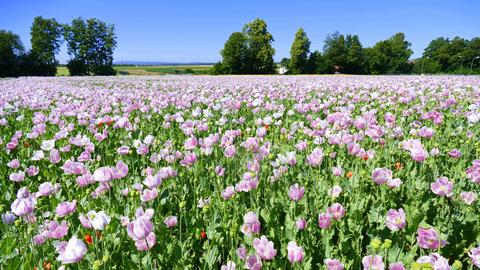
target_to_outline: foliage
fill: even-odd
[[[275,51],[271,44],[274,40],[270,32],[268,32],[266,22],[259,18],[256,19],[245,25],[242,32],[246,39],[247,43],[247,73],[254,74],[271,74],[275,73],[275,64],[273,58]]]
[[[19,71],[19,76],[55,76],[57,69],[56,64],[48,63],[42,60],[41,61],[41,56],[37,55],[35,51],[29,51],[28,53],[22,54],[19,58],[19,65],[18,63]]]
[[[440,71],[444,73],[462,73],[464,74],[470,72],[470,68],[475,69],[480,69],[480,61],[474,61],[476,57],[480,56],[480,38],[476,37],[469,40],[459,37],[451,39],[440,37],[431,41],[423,53],[422,59],[428,58],[437,63],[440,67]]]
[[[345,43],[346,51],[346,63],[344,68],[344,72],[348,74],[364,74],[364,66],[365,62],[364,55],[364,51],[361,43],[359,39],[358,35],[347,35]]]
[[[31,42],[32,48],[28,58],[36,63],[28,67],[27,67],[32,75],[51,76],[55,76],[58,62],[55,58],[55,56],[59,51],[62,40],[62,36],[63,30],[61,25],[54,18],[50,19],[46,19],[40,16],[34,17],[34,20],[31,29]],[[33,61],[32,57],[38,58]]]
[[[222,63],[222,73],[227,74],[242,74],[247,72],[247,63],[249,63],[248,56],[248,45],[245,36],[240,32],[233,32],[230,36],[226,42],[224,48],[221,52],[223,58]]]
[[[297,31],[293,42],[291,47],[290,54],[290,59],[288,67],[289,73],[294,74],[303,74],[307,72],[307,65],[310,47],[310,42],[303,28],[300,27]]]
[[[415,74],[434,74],[439,73],[441,72],[441,68],[440,64],[436,61],[430,58],[420,58],[415,61],[412,69],[412,73]]]
[[[285,57],[281,59],[280,64],[281,66],[286,67],[288,68],[290,63],[290,59]]]
[[[273,36],[267,31],[267,25],[265,21],[258,18],[253,21],[245,25],[242,32],[236,32],[232,33],[226,42],[221,53],[223,60],[215,65],[211,72],[213,74],[271,74],[275,73],[275,64],[273,58],[275,51],[270,43],[273,42]]]
[[[0,80],[1,103],[0,132],[0,176],[0,269],[58,269],[62,266],[71,269],[227,269],[227,262],[243,270],[253,261],[263,265],[263,269],[325,269],[327,263],[337,259],[338,269],[372,269],[369,258],[376,257],[375,269],[473,269],[480,265],[480,208],[478,195],[480,182],[480,108],[478,104],[479,76],[343,76],[225,76],[219,77],[173,76],[165,77],[28,78]]]
[[[78,59],[73,59],[69,60],[66,66],[71,76],[83,76],[88,75],[88,71],[87,66],[84,60]]]
[[[19,58],[24,52],[24,48],[19,36],[9,31],[0,30],[0,77],[14,77],[18,76],[19,72],[19,68],[18,66],[19,62]]]
[[[330,74],[336,71],[342,71],[345,66],[347,62],[347,50],[345,44],[345,37],[338,32],[335,32],[330,34],[325,38],[323,51],[325,52],[323,54],[325,61],[326,65]]]
[[[71,74],[73,75],[86,75],[90,74],[97,75],[113,75],[115,73],[112,67],[113,57],[113,51],[116,46],[116,37],[114,31],[114,26],[101,21],[95,18],[85,20],[82,18],[77,18],[72,21],[70,25],[66,25],[64,34],[68,47],[68,52],[72,59],[67,66],[75,67]],[[78,71],[86,71],[84,73]]]
[[[367,62],[367,69],[370,74],[396,74],[409,73],[411,69],[411,65],[408,61],[413,52],[410,48],[411,43],[405,40],[405,36],[404,33],[397,33],[389,39],[378,42],[371,48],[367,48],[365,51]]]
[[[325,58],[320,51],[316,50],[310,54],[307,64],[307,73],[312,74],[325,74],[330,72],[330,69],[325,60]]]

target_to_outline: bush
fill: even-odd
[[[116,75],[117,71],[111,66],[93,66],[92,71],[93,74],[96,75]]]
[[[46,63],[42,62],[36,54],[32,52],[30,52],[21,56],[20,55],[19,66],[19,76],[55,76],[57,69],[56,67],[57,63]]]
[[[218,75],[225,74],[225,69],[222,64],[223,63],[219,62],[215,64],[212,68],[210,72],[213,75]]]
[[[67,64],[67,69],[68,69],[71,76],[82,76],[87,75],[87,67],[84,62],[85,61],[72,59]]]

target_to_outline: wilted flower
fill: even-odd
[[[459,151],[461,150],[459,150],[455,148],[455,149],[452,150],[447,154],[451,157],[456,159],[460,157],[463,154]]]
[[[239,246],[236,251],[237,257],[238,255],[240,259],[245,259],[247,255],[247,251],[244,245]]]
[[[305,255],[302,247],[298,246],[296,242],[294,241],[290,241],[287,246],[287,253],[288,259],[292,264],[295,263],[301,263]]]
[[[270,260],[274,258],[277,252],[277,251],[274,247],[274,243],[266,238],[266,236],[261,236],[261,238],[255,238],[253,241],[253,246],[255,250],[257,255],[261,257],[261,259],[266,260]]]
[[[372,179],[376,185],[377,184],[380,185],[386,182],[391,179],[393,174],[391,170],[384,168],[377,168],[373,171],[372,175]]]
[[[164,223],[168,228],[172,228],[172,227],[176,226],[177,222],[177,217],[175,216],[169,216],[165,218]]]
[[[222,265],[220,270],[234,270],[236,269],[236,265],[233,261],[229,261],[224,265]]]
[[[343,206],[339,203],[335,203],[327,209],[327,213],[331,215],[331,217],[335,220],[337,220],[341,218],[345,215],[345,210]]]
[[[395,262],[397,263],[390,264],[388,269],[391,270],[406,270],[402,262]]]
[[[334,176],[341,176],[343,173],[343,169],[341,167],[337,166],[338,167],[332,167],[332,172]]]
[[[73,202],[62,202],[56,206],[56,212],[60,218],[68,215],[76,210],[76,200],[71,201]]]
[[[156,237],[153,231],[153,224],[150,219],[152,218],[153,214],[153,209],[147,209],[145,212],[142,208],[138,208],[136,212],[136,219],[128,223],[127,228],[127,233],[129,237],[133,239],[138,250],[144,250],[142,251],[148,250],[153,247],[156,243]]]
[[[254,254],[249,256],[246,258],[245,267],[250,270],[259,270],[261,269],[263,264],[262,263],[261,258],[257,255]]]
[[[86,215],[92,227],[96,230],[104,230],[105,226],[109,224],[111,220],[111,218],[103,211],[97,212],[93,210],[90,210]]]
[[[387,213],[385,224],[391,231],[396,231],[401,229],[405,227],[406,225],[406,217],[403,209],[401,208],[397,210],[395,209],[390,209]]]
[[[63,242],[58,245],[56,249],[59,255],[56,260],[60,261],[64,264],[76,263],[82,260],[84,256],[87,252],[87,248],[84,242],[75,236],[74,236],[67,242]]]
[[[35,151],[32,156],[31,160],[34,161],[38,161],[44,159],[44,152],[41,150],[37,150],[39,151]]]
[[[336,259],[325,259],[326,270],[343,270],[344,268],[343,264],[338,260]]]
[[[339,197],[340,193],[341,195],[342,189],[340,186],[336,185],[334,186],[328,190],[329,195],[334,198],[335,198]]]
[[[15,182],[23,182],[25,178],[25,172],[21,171],[17,173],[11,173],[9,176],[9,180]]]
[[[401,179],[398,178],[395,178],[387,180],[387,186],[390,188],[395,188],[399,187],[402,183]]]
[[[471,205],[477,198],[477,194],[473,192],[461,192],[460,196],[464,202],[468,205]]]
[[[155,188],[151,188],[153,189],[144,189],[141,195],[140,196],[140,200],[143,202],[147,202],[155,199],[158,195],[158,190]]]
[[[323,149],[316,147],[311,154],[307,156],[307,163],[312,166],[318,166],[322,163],[324,155],[323,150]]]
[[[473,265],[474,265],[478,268],[480,268],[480,245],[479,247],[473,248],[468,252],[468,255],[470,259],[471,260]]]
[[[304,194],[304,188],[299,186],[299,184],[295,184],[290,187],[290,189],[288,195],[290,199],[296,202],[302,199]]]
[[[307,223],[306,219],[302,218],[298,218],[300,219],[297,219],[296,224],[297,229],[300,230],[304,230],[307,224]]]
[[[320,213],[318,219],[318,223],[320,228],[325,229],[331,226],[332,220],[332,216],[328,213]]]
[[[363,267],[364,270],[384,270],[384,265],[382,257],[378,255],[372,256],[371,255],[363,257],[362,261]]]
[[[16,217],[15,215],[10,212],[5,212],[7,213],[2,214],[1,219],[2,217],[2,222],[6,225],[12,224],[15,221]]]
[[[443,246],[447,243],[446,242],[441,240],[439,235],[435,228],[431,228],[427,229],[428,228],[419,227],[417,231],[417,242],[420,247],[426,249],[437,249],[442,246]]]
[[[244,223],[241,228],[241,232],[245,234],[246,235],[250,235],[255,234],[260,232],[261,226],[260,222],[255,212],[248,212],[244,217]]]
[[[440,177],[433,183],[431,183],[431,188],[432,192],[440,196],[442,196],[451,197],[453,194],[453,183],[449,181],[447,177]]]
[[[227,186],[223,192],[222,190],[221,196],[226,200],[227,200],[232,197],[235,193],[235,188],[232,186],[228,186],[228,188]]]
[[[54,193],[55,190],[54,187],[51,182],[45,182],[39,185],[39,190],[36,194],[37,198],[40,196],[48,196]]]

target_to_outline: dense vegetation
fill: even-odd
[[[470,41],[459,37],[453,39],[439,38],[433,40],[425,50],[422,57],[418,59],[410,60],[412,54],[411,43],[407,41],[404,33],[399,32],[388,39],[377,42],[374,46],[366,48],[362,46],[358,35],[344,35],[337,32],[327,35],[324,42],[323,53],[318,50],[310,52],[310,41],[303,28],[299,28],[295,35],[290,52],[290,58],[283,58],[279,65],[288,68],[288,74],[327,74],[331,73],[360,74],[372,74],[447,73],[464,74],[472,72],[480,73],[480,38],[472,38]],[[249,74],[270,73],[272,72],[258,72],[251,63],[255,63],[248,57],[256,52],[261,55],[261,49],[249,46],[248,38],[244,33],[236,32],[230,36],[221,52],[223,60],[216,65],[213,70],[213,74]],[[272,42],[273,38],[266,28],[266,24],[263,20],[257,19],[254,21],[261,21],[265,28],[260,36],[265,35],[262,40]],[[263,59],[271,60],[275,51],[269,46],[268,52]]]
[[[476,37],[469,40],[459,37],[451,39],[442,37],[432,40],[419,59],[410,59],[413,52],[410,48],[411,44],[400,31],[388,39],[377,42],[374,46],[364,48],[358,35],[333,33],[326,36],[322,52],[318,50],[311,51],[309,39],[304,29],[300,27],[296,33],[290,51],[290,58],[284,58],[280,63],[281,67],[287,68],[289,74],[330,74],[334,73],[355,74],[428,74],[442,73],[461,74],[480,73],[480,38]],[[8,31],[0,30],[0,77],[31,76],[55,76],[58,62],[55,58],[63,41],[68,45],[68,52],[71,57],[67,64],[70,75],[114,75],[117,71],[112,67],[113,59],[113,51],[117,45],[114,26],[94,18],[90,19],[75,18],[70,24],[63,25],[54,20],[35,16],[31,29],[31,37],[32,49],[26,52],[18,35]],[[210,70],[210,74],[275,74],[278,67],[274,62],[275,49],[271,46],[274,38],[267,28],[267,22],[258,18],[244,26],[241,32],[234,32],[229,37],[220,53],[223,59]],[[178,74],[205,74],[189,70],[172,69],[169,73]]]
[[[480,268],[480,206],[478,198],[480,179],[480,76],[166,76],[162,77],[93,77],[20,78],[0,81],[0,224],[0,269],[131,269],[237,269],[406,270],[471,270]]]
[[[112,68],[113,52],[116,46],[116,37],[114,31],[114,26],[106,23],[94,18],[85,20],[81,18],[73,19],[71,25],[58,23],[54,18],[49,19],[38,16],[35,17],[31,27],[31,50],[26,51],[18,35],[8,31],[0,30],[0,77],[33,76],[55,76],[57,70],[58,62],[54,56],[58,53],[62,42],[67,41],[68,52],[72,59],[68,62],[67,66],[71,75],[113,75],[117,72]]]

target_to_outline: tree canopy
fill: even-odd
[[[267,25],[264,20],[257,18],[244,26],[242,32],[236,32],[231,34],[220,53],[222,56],[222,61],[216,64],[211,72],[214,74],[271,74],[275,73],[275,65],[273,57],[275,52],[271,44],[274,40],[272,35],[267,29]]]
[[[365,54],[367,62],[367,69],[370,74],[394,74],[409,73],[411,69],[411,66],[408,61],[413,52],[410,48],[411,43],[406,40],[404,33],[397,33],[389,39],[377,42],[374,46],[365,50]]]
[[[251,22],[246,24],[243,29],[243,33],[246,37],[248,49],[247,48],[248,58],[248,73],[255,74],[271,74],[275,73],[275,65],[273,57],[275,53],[275,49],[273,48],[271,44],[274,40],[273,36],[267,29],[267,25],[265,21],[259,18],[257,18]]]
[[[116,46],[116,36],[114,30],[114,26],[101,21],[95,18],[85,20],[82,18],[75,18],[70,25],[65,25],[65,39],[67,42],[69,54],[72,58],[67,65],[71,75],[86,75],[90,74],[99,75],[107,75],[116,74],[112,66],[113,60],[113,51]]]
[[[297,31],[293,42],[291,48],[290,52],[289,71],[292,74],[300,74],[307,73],[308,68],[307,66],[310,49],[310,41],[307,36],[303,28],[300,27]]]
[[[9,31],[0,30],[0,77],[14,77],[19,75],[19,71],[18,66],[19,62],[19,58],[24,52],[24,48],[19,36]]]
[[[223,59],[223,73],[228,74],[241,74],[247,72],[248,54],[246,39],[244,35],[240,32],[233,32],[230,36],[226,43],[225,42],[224,48],[221,52]]]

